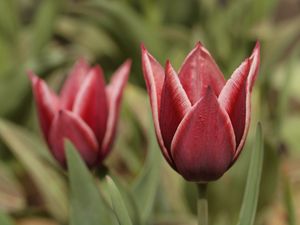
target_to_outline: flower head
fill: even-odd
[[[226,80],[211,55],[199,42],[185,59],[178,73],[178,75],[168,60],[164,69],[142,45],[142,66],[151,105],[156,134],[160,147],[165,158],[171,166],[186,179],[190,181],[201,182],[213,181],[221,177],[237,159],[244,145],[249,127],[251,114],[250,105],[251,101],[250,97],[253,86],[257,76],[260,60],[260,47],[258,42],[251,56],[244,61],[234,72],[229,80]]]
[[[64,140],[69,139],[74,145],[88,166],[93,167],[102,162],[102,161],[110,151],[115,136],[120,104],[123,90],[128,78],[131,62],[127,61],[116,71],[112,77],[110,84],[106,86],[105,83],[103,72],[100,66],[91,67],[82,59],[76,63],[65,82],[59,95],[55,94],[42,79],[30,72],[29,75],[31,81],[38,114],[39,121],[43,135],[53,155],[61,165],[66,166],[66,158],[64,150]]]

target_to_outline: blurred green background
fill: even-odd
[[[92,64],[100,64],[104,69],[107,80],[118,66],[127,58],[131,58],[133,62],[129,83],[126,88],[124,96],[117,140],[112,153],[105,162],[108,167],[126,187],[134,189],[139,180],[145,179],[146,196],[148,207],[143,217],[147,224],[164,225],[195,225],[195,191],[193,186],[186,183],[162,160],[157,146],[153,147],[152,121],[141,68],[140,44],[144,43],[148,50],[164,65],[166,59],[170,59],[175,68],[179,68],[184,58],[193,47],[200,40],[211,53],[227,78],[233,71],[251,52],[257,39],[261,42],[262,51],[260,74],[252,95],[252,124],[245,149],[235,166],[218,181],[211,184],[209,191],[211,224],[224,225],[233,224],[237,219],[244,190],[255,125],[258,120],[262,122],[265,139],[265,157],[256,225],[292,225],[300,223],[300,42],[300,0],[119,0],[0,0],[0,209],[0,221],[10,218],[18,225],[48,225],[65,224],[68,216],[68,191],[66,175],[56,164],[48,152],[41,137],[37,121],[30,85],[26,73],[28,69],[32,70],[45,79],[55,90],[59,90],[63,81],[71,67],[79,57],[85,57]]]

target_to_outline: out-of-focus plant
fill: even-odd
[[[90,67],[84,60],[80,60],[73,68],[59,95],[57,95],[48,87],[46,83],[31,72],[29,74],[36,103],[40,125],[42,131],[46,142],[49,147],[51,152],[58,162],[64,167],[66,167],[66,160],[63,140],[67,138],[72,141],[88,166],[92,168],[102,163],[111,150],[115,139],[122,96],[129,75],[131,62],[127,61],[115,72],[109,85],[105,85],[104,75],[100,66]]]
[[[127,58],[132,58],[133,64],[131,83],[125,91],[124,101],[118,139],[113,153],[108,159],[107,163],[112,174],[119,178],[114,180],[127,204],[136,206],[127,208],[141,210],[141,219],[133,209],[128,212],[133,221],[150,221],[154,224],[192,224],[195,220],[195,208],[193,204],[196,193],[193,187],[186,185],[163,163],[159,166],[154,166],[160,158],[157,147],[153,143],[155,138],[148,135],[150,127],[147,110],[145,90],[141,89],[136,86],[144,87],[140,64],[140,42],[144,43],[160,62],[169,56],[177,70],[188,50],[199,40],[209,49],[227,78],[238,64],[241,58],[245,58],[250,52],[255,40],[260,40],[262,48],[261,70],[258,85],[253,94],[253,121],[262,120],[264,127],[265,153],[257,223],[273,224],[279,221],[284,223],[285,208],[280,206],[285,202],[276,195],[278,187],[278,175],[282,164],[287,170],[291,186],[299,187],[299,133],[296,124],[300,124],[298,76],[299,72],[299,48],[300,20],[296,1],[268,0],[243,1],[237,0],[197,0],[185,1],[177,0],[147,1],[129,0],[2,0],[0,5],[0,116],[5,117],[0,124],[0,133],[2,142],[0,146],[2,171],[12,171],[8,174],[1,174],[1,180],[11,180],[0,187],[12,190],[4,193],[16,196],[14,207],[5,197],[0,199],[0,207],[21,221],[29,217],[43,217],[47,220],[65,221],[67,217],[66,177],[53,160],[36,134],[37,129],[36,116],[33,112],[30,86],[24,71],[30,68],[42,76],[56,90],[60,89],[66,71],[81,55],[93,63],[100,63],[109,75]],[[248,143],[244,152],[234,167],[219,181],[212,185],[208,193],[210,209],[214,216],[209,220],[215,224],[233,224],[240,208],[250,153]],[[121,188],[128,189],[125,183],[130,183],[135,194],[133,197]],[[299,198],[298,188],[292,188],[291,196]],[[249,146],[252,142],[254,131],[250,129],[249,136]],[[299,210],[298,201],[294,201],[296,216]],[[141,198],[137,206],[130,198]],[[235,190],[235,198],[223,194],[231,193]],[[289,12],[287,17],[281,16],[285,12]],[[19,188],[6,188],[12,185]],[[21,127],[14,122],[27,127]]]

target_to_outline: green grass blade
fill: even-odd
[[[297,224],[296,217],[296,213],[294,205],[292,192],[289,179],[288,177],[284,177],[283,179],[284,203],[287,213],[287,217],[288,225],[295,225]]]
[[[261,177],[263,164],[263,157],[264,151],[263,144],[263,140],[261,124],[260,123],[257,125],[256,136],[255,141],[250,163],[248,175],[247,182],[245,190],[244,197],[239,217],[238,225],[252,225],[254,224],[257,206],[259,194]]]

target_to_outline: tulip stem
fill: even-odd
[[[198,225],[208,225],[208,209],[207,192],[207,184],[205,183],[197,183],[198,195],[197,203]]]

